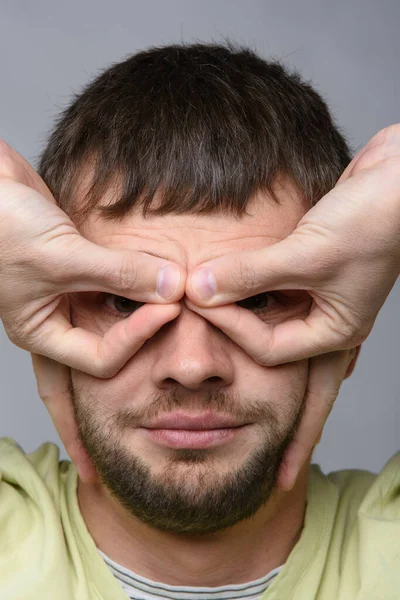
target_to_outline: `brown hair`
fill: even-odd
[[[173,213],[210,214],[218,211],[239,216],[246,211],[246,204],[256,191],[266,191],[278,202],[272,187],[277,174],[289,175],[310,207],[332,188],[351,159],[346,141],[335,124],[323,99],[297,72],[290,72],[278,60],[270,61],[262,59],[251,50],[228,41],[224,44],[180,44],[149,48],[113,65],[88,84],[59,117],[42,155],[38,169],[62,209],[79,220],[96,207],[104,217],[119,219],[141,203],[143,215]],[[92,167],[90,184],[77,205],[73,201],[82,171],[88,164]],[[99,209],[98,204],[110,186],[118,191],[111,202]],[[156,192],[162,197],[156,209],[149,207]]]

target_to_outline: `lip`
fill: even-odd
[[[197,414],[180,412],[175,412],[163,415],[149,424],[141,426],[148,429],[198,430],[227,429],[240,427],[247,423],[239,423],[232,418],[226,415],[220,415],[209,411]]]
[[[247,430],[246,426],[241,427],[211,429],[205,430],[163,429],[143,429],[143,434],[154,444],[175,449],[202,449],[215,447],[228,444],[233,440],[240,436],[240,431]]]

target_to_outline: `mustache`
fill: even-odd
[[[184,409],[188,412],[192,411],[197,413],[203,411],[211,411],[229,417],[238,422],[248,422],[261,423],[265,421],[277,429],[285,416],[282,412],[287,412],[284,408],[278,412],[276,405],[266,400],[249,399],[243,402],[243,397],[236,393],[227,393],[221,390],[216,390],[182,394],[178,389],[162,392],[154,392],[147,397],[146,408],[140,407],[125,407],[118,410],[115,417],[117,426],[120,430],[137,426],[144,422],[148,422],[161,416],[172,412],[178,409]],[[293,405],[290,412],[293,413]]]
[[[176,387],[169,390],[155,391],[147,396],[145,401],[136,406],[132,404],[118,409],[111,417],[108,413],[107,417],[119,431],[139,426],[144,422],[152,420],[178,409],[184,409],[189,412],[211,411],[234,419],[239,422],[266,423],[269,428],[279,431],[283,423],[292,421],[294,432],[298,428],[305,406],[305,397],[301,398],[299,393],[295,390],[279,398],[274,397],[274,402],[268,400],[265,396],[261,399],[253,398],[244,398],[242,393],[220,390],[187,391],[184,393]],[[90,415],[96,412],[100,415],[103,411],[97,397],[93,395],[86,389],[75,386],[70,373],[69,384],[69,389],[77,420],[81,421],[84,412],[90,420]],[[112,407],[112,397],[108,403]]]

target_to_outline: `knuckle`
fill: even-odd
[[[0,139],[0,177],[10,178],[15,180],[19,180],[19,166],[15,159],[13,156],[13,149],[5,141]]]
[[[17,346],[20,346],[20,339],[16,330],[15,327],[10,328],[6,326],[3,321],[3,326],[6,333],[11,343]]]
[[[255,362],[261,366],[266,367],[270,366],[270,353],[266,343],[262,339],[260,344],[252,353],[252,357],[255,361]]]
[[[117,284],[122,292],[128,292],[133,290],[138,283],[137,270],[133,262],[131,257],[123,257],[121,262],[117,276]]]
[[[390,139],[391,136],[396,136],[400,135],[400,123],[396,123],[388,126],[384,128],[379,132],[378,131],[378,135],[381,133],[385,141],[389,139]]]
[[[330,330],[333,335],[332,340],[334,343],[335,350],[347,350],[352,348],[363,341],[369,334],[369,330],[367,334],[365,326],[356,318],[350,318],[348,315],[345,319],[341,319],[340,323],[334,322],[329,323]],[[324,347],[325,336],[321,343]]]
[[[263,367],[265,367],[269,366],[269,363],[267,355],[265,351],[261,350],[260,351],[256,351],[252,356],[256,363]]]
[[[247,295],[252,293],[252,292],[256,286],[258,280],[256,270],[249,265],[245,264],[239,257],[235,263],[232,271],[231,276],[233,283],[237,289],[243,290]]]
[[[93,374],[100,379],[109,379],[113,377],[117,374],[118,370],[112,365],[107,365],[101,362],[98,366],[97,372]]]
[[[7,321],[7,325],[5,323],[5,330],[11,342],[22,349],[27,350],[43,355],[49,356],[48,352],[50,337],[48,333],[44,332],[40,322],[36,319],[28,316],[20,310],[8,315]],[[9,321],[12,325],[8,325]]]
[[[388,152],[384,154],[381,165],[385,169],[385,173],[390,171],[390,175],[392,173],[396,183],[400,180],[399,172],[400,166],[400,154],[390,154],[388,150]]]
[[[104,356],[97,356],[97,358],[93,361],[92,366],[92,375],[98,378],[103,379],[107,379],[111,378],[117,374],[118,370],[115,364],[111,360],[107,360]]]
[[[342,340],[346,346],[354,340],[359,330],[359,326],[353,321],[349,321],[347,320],[341,324],[340,329],[339,335]]]
[[[0,139],[0,166],[1,166],[4,160],[9,161],[11,154],[11,147],[2,139]]]
[[[377,132],[369,141],[367,145],[367,146],[371,144],[373,142],[384,145],[390,137],[392,131],[394,133],[396,129],[396,125],[390,125],[388,126],[383,128],[378,131]]]
[[[358,330],[356,335],[354,337],[354,341],[356,345],[359,345],[363,343],[368,337],[371,332],[372,328],[372,325],[371,327],[367,326],[369,327],[364,326]]]
[[[350,349],[357,345],[358,345],[365,341],[369,335],[371,331],[371,327],[367,326],[363,324],[353,322],[347,324],[344,330],[346,345],[345,349]]]
[[[5,326],[5,330],[9,339],[11,343],[22,349],[28,350],[32,346],[29,342],[29,337],[30,333],[27,328],[23,323],[18,321],[14,323],[12,327],[6,328]]]

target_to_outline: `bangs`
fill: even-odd
[[[61,208],[79,222],[94,210],[109,219],[119,219],[134,209],[141,208],[143,214],[227,214],[239,217],[246,212],[247,202],[260,190],[279,201],[272,187],[278,174],[290,177],[310,206],[331,189],[351,158],[345,141],[333,124],[326,105],[319,95],[295,73],[289,74],[279,62],[266,62],[248,49],[215,45],[196,44],[152,48],[111,67],[93,81],[61,116],[41,160],[39,172],[57,199]],[[90,167],[90,182],[82,195],[76,192],[85,171]]]
[[[146,124],[137,123],[132,117],[124,125],[124,136],[117,136],[111,142],[110,133],[106,131],[101,142],[79,161],[81,166],[76,168],[76,184],[82,178],[81,173],[90,163],[91,167],[90,184],[74,206],[71,198],[65,197],[66,205],[72,209],[75,218],[82,220],[94,209],[107,219],[119,219],[132,209],[141,209],[144,216],[151,214],[205,214],[218,213],[240,217],[246,210],[247,201],[258,191],[268,192],[275,201],[280,202],[273,189],[273,183],[277,175],[285,171],[284,159],[274,141],[273,137],[265,131],[265,122],[249,124],[244,114],[229,115],[222,112],[215,96],[210,96],[202,101],[201,111],[196,109],[197,100],[195,95],[191,102],[179,107],[173,102],[158,112],[154,106],[148,109],[151,114]],[[218,121],[218,130],[213,126]],[[239,117],[241,124],[238,128]]]

